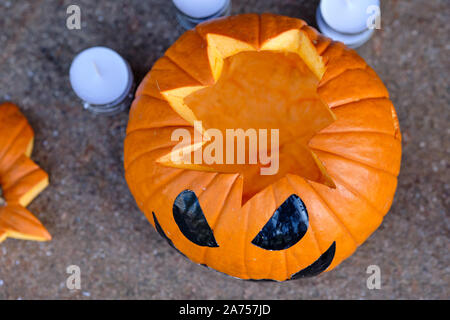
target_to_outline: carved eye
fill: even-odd
[[[208,223],[200,206],[198,199],[193,191],[189,190],[185,190],[177,196],[174,202],[173,209],[173,213],[174,219],[183,235],[192,242],[200,246],[214,247],[218,247],[212,230]]]
[[[309,219],[306,207],[302,200],[297,195],[293,194],[276,210],[270,219],[258,234],[252,241],[252,244],[267,250],[284,250],[294,245],[306,234],[309,223]]]

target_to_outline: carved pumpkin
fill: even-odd
[[[176,249],[193,261],[238,278],[284,280],[313,276],[331,270],[356,250],[379,225],[391,206],[397,183],[401,157],[401,139],[398,120],[387,90],[377,75],[355,51],[322,36],[302,20],[268,14],[245,14],[204,23],[182,35],[155,64],[138,88],[131,110],[125,143],[125,164],[126,179],[139,207],[159,233]],[[261,163],[254,165],[179,164],[172,161],[173,148],[178,142],[171,139],[172,132],[179,127],[192,131],[195,120],[202,120],[201,132],[206,134],[208,129],[215,128],[222,132],[229,128],[279,128],[279,172],[274,175],[260,176]]]
[[[25,208],[39,193],[47,187],[48,183],[48,175],[33,162],[30,158],[33,147],[34,134],[29,124],[26,119],[16,106],[10,103],[0,104],[0,243],[8,237],[19,239],[42,241],[46,241],[52,238],[36,217]]]

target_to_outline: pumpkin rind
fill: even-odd
[[[48,186],[48,175],[28,157],[31,155],[34,134],[26,119],[15,105],[10,103],[0,104],[0,185],[1,195],[4,200],[4,205],[0,205],[0,242],[4,240],[8,237],[27,240],[46,241],[50,240],[51,236],[38,220],[25,207],[42,191]]]
[[[302,20],[268,14],[260,15],[244,15],[221,19],[200,25],[180,38],[154,66],[139,87],[131,110],[125,143],[125,174],[129,187],[139,206],[153,226],[155,221],[174,247],[195,262],[241,279],[272,279],[280,281],[302,276],[300,270],[314,269],[320,262],[313,264],[335,244],[333,258],[326,271],[330,271],[355,251],[380,224],[391,205],[396,188],[401,158],[401,137],[398,120],[387,90],[377,75],[356,52],[321,35]],[[332,180],[335,186],[329,186],[288,173],[243,202],[244,178],[237,173],[210,172],[164,166],[157,160],[169,153],[176,142],[170,142],[170,130],[191,127],[194,114],[187,114],[183,108],[177,109],[172,99],[183,99],[187,90],[198,90],[216,81],[223,65],[211,66],[211,57],[261,49],[267,43],[283,34],[291,37],[301,33],[306,35],[320,59],[312,58],[312,64],[324,65],[317,92],[336,116],[336,121],[316,134],[307,144]],[[294,193],[305,203],[309,217],[309,227],[302,239],[291,247],[281,251],[268,251],[251,243],[274,213]],[[174,221],[172,209],[175,200],[183,190],[192,190],[198,199],[206,220],[213,231],[218,247],[202,247],[188,240]],[[208,52],[208,45],[224,38],[238,41],[237,45],[224,51]],[[318,66],[316,74],[321,74]]]

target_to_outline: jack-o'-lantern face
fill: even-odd
[[[248,14],[209,22],[185,33],[156,63],[140,85],[131,110],[125,145],[125,164],[126,179],[139,207],[158,231],[174,247],[191,260],[237,278],[258,280],[267,279],[280,281],[316,275],[332,269],[351,254],[378,227],[391,204],[396,187],[401,155],[400,132],[395,110],[381,81],[372,69],[352,50],[321,36],[301,20],[267,14],[260,15]],[[211,138],[210,129],[225,138],[228,129],[279,130],[276,158],[280,166],[274,174],[264,175],[260,172],[269,165],[260,159],[256,163],[208,162],[203,158],[215,140],[187,145],[191,162],[174,162],[178,151],[173,148],[180,142],[172,139],[173,132],[179,129]],[[255,148],[247,148],[244,159],[249,159],[262,150],[274,155],[272,145],[259,145]],[[236,160],[237,145],[223,143],[222,161],[231,150]],[[194,130],[196,121],[201,121],[201,127]],[[195,153],[202,150],[198,160]]]
[[[276,251],[285,250],[296,244],[303,238],[307,231],[309,224],[308,212],[304,203],[297,195],[293,194],[275,211],[270,219],[251,242],[251,244],[263,249],[271,251]],[[186,190],[179,194],[174,203],[173,208],[173,217],[180,230],[187,239],[198,246],[213,248],[220,247],[215,238],[214,233],[207,221],[199,202],[194,192],[190,190]],[[315,276],[327,269],[333,260],[337,244],[333,242],[328,249],[309,266],[291,275],[290,279]],[[167,240],[170,245],[176,249],[175,245],[167,236],[159,223],[154,212],[153,217],[156,228],[160,235]]]

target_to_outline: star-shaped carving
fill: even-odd
[[[195,56],[195,43],[197,35],[189,32],[166,53],[167,57],[160,59],[153,69],[151,74],[161,94],[178,114],[191,124],[201,121],[201,126],[198,130],[203,134],[203,142],[193,141],[192,146],[185,148],[193,154],[183,159],[181,163],[174,162],[174,153],[179,154],[177,150],[160,158],[158,162],[164,165],[195,170],[221,172],[240,172],[244,178],[243,202],[247,200],[264,188],[290,173],[334,188],[334,184],[320,161],[308,147],[308,143],[315,134],[335,121],[335,117],[326,103],[322,101],[317,92],[317,88],[325,68],[321,59],[304,33],[297,28],[280,34],[264,43],[257,49],[239,40],[213,34],[206,35],[208,46],[206,51],[201,48],[198,51],[199,66],[212,71],[213,79],[205,79],[200,83],[196,79],[202,78],[193,67],[176,65],[173,61],[184,61],[176,56],[188,45]],[[211,148],[214,141],[209,135],[209,129],[219,130],[225,139],[227,129],[243,129],[267,130],[269,143],[267,145],[268,151],[279,158],[279,171],[273,175],[260,175],[261,168],[268,165],[260,162],[256,164],[226,164],[225,162],[208,164],[204,161],[194,163],[195,150]],[[279,129],[279,147],[276,151],[270,148],[270,129]],[[224,160],[228,152],[237,153],[237,144],[223,148]],[[250,157],[252,152],[247,143],[246,160]],[[185,72],[180,72],[180,67],[184,68]]]

